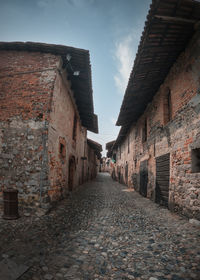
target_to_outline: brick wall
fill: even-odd
[[[15,117],[19,116],[22,120],[37,119],[44,119],[47,117],[50,104],[50,99],[54,84],[56,68],[59,62],[59,58],[51,54],[35,53],[19,51],[1,51],[0,54],[1,63],[0,68],[0,80],[1,78],[0,89],[1,93],[0,98],[0,108],[1,112],[0,117],[0,121],[6,121],[14,116]],[[40,115],[42,111],[43,116]]]
[[[131,127],[129,132],[121,146],[121,160],[118,147],[117,162],[115,170],[117,176],[117,168],[121,170],[121,177],[125,178],[125,167],[128,162],[128,186],[134,186],[138,191],[140,186],[140,170],[141,162],[147,161],[148,165],[148,175],[147,196],[155,201],[156,171],[156,158],[165,154],[170,153],[170,173],[169,196],[169,208],[176,210],[190,217],[195,217],[200,219],[200,172],[192,172],[192,161],[191,154],[193,149],[200,148],[200,57],[200,37],[199,32],[197,32],[184,52],[180,56],[171,69],[163,84],[155,95],[153,100],[147,107],[144,113],[138,120],[136,124]],[[171,119],[167,114],[166,107],[167,97],[170,91],[171,101]],[[144,141],[143,136],[145,117],[147,121],[147,141]],[[129,152],[127,148],[128,142],[128,136],[130,145]]]
[[[48,135],[48,119],[52,93],[56,74],[56,69],[59,63],[59,58],[50,54],[10,51],[1,51],[0,54],[0,115],[0,191],[4,188],[13,187],[19,189],[19,199],[21,207],[33,207],[37,206],[42,202],[44,207],[48,208],[48,198],[45,193],[49,186],[48,178],[47,155],[46,143]]]
[[[87,129],[81,125],[81,121],[73,95],[70,82],[67,78],[67,73],[62,69],[60,57],[52,54],[35,52],[13,51],[1,51],[0,54],[0,129],[0,190],[1,208],[2,206],[2,190],[11,187],[19,190],[19,200],[21,210],[40,211],[39,206],[46,211],[51,207],[52,203],[61,199],[66,196],[69,192],[88,179],[94,177],[94,169],[96,169],[96,162],[94,162],[94,151],[91,151],[90,156],[91,162],[89,163],[84,159],[87,158]],[[88,166],[90,171],[88,176]]]
[[[50,117],[48,144],[48,153],[50,173],[50,188],[49,193],[51,200],[55,201],[67,195],[69,191],[69,161],[73,156],[75,167],[73,181],[73,189],[86,180],[86,162],[82,159],[86,154],[85,146],[86,142],[87,132],[86,128],[82,127],[78,112],[76,108],[75,102],[73,99],[73,94],[70,87],[70,82],[66,78],[66,72],[58,74],[56,79],[53,96]],[[65,155],[61,157],[60,144],[62,144],[65,151]],[[76,115],[75,139],[73,139],[74,123],[74,116]]]

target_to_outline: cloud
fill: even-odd
[[[121,41],[116,43],[116,48],[114,56],[115,56],[115,60],[117,61],[118,72],[115,74],[114,78],[116,86],[119,92],[119,93],[124,94],[128,81],[133,64],[134,57],[136,53],[134,42],[135,36],[134,32],[133,32],[128,35],[129,36],[124,37]]]

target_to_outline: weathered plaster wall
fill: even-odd
[[[1,51],[0,54],[0,118],[0,193],[2,196],[2,189],[12,187],[19,190],[19,200],[21,206],[33,208],[41,203],[43,208],[49,208],[48,201],[47,190],[49,186],[48,178],[47,155],[47,150],[46,143],[48,136],[47,132],[48,128],[49,112],[53,88],[56,75],[56,69],[59,63],[59,58],[53,55],[35,52]]]
[[[88,145],[87,146],[87,159],[88,157],[87,166],[87,174],[88,180],[91,180],[95,178],[97,174],[98,166],[98,162],[97,157],[95,153],[95,150],[93,149]]]
[[[84,181],[85,171],[85,161],[81,159],[85,154],[85,149],[87,132],[86,128],[82,127],[76,106],[73,100],[73,94],[70,88],[70,82],[66,79],[66,74],[63,70],[63,73],[58,73],[55,83],[50,118],[50,122],[48,134],[49,134],[48,141],[48,151],[50,174],[49,173],[50,185],[49,193],[51,200],[55,201],[65,196],[69,191],[68,181],[69,177],[69,161],[71,157],[74,157],[75,163],[75,167],[73,179],[73,188],[74,188]],[[76,141],[73,138],[74,114],[77,116],[76,137]],[[60,143],[64,144],[64,155],[61,157],[60,151]]]
[[[1,51],[0,54],[0,129],[0,198],[2,203],[2,189],[12,187],[19,190],[19,195],[20,207],[35,209],[39,206],[47,210],[51,207],[52,202],[56,201],[66,196],[69,191],[69,187],[73,189],[80,184],[93,177],[96,164],[94,166],[94,151],[90,151],[89,155],[91,162],[87,163],[87,129],[81,125],[81,121],[77,109],[71,88],[70,82],[67,78],[67,74],[61,67],[62,62],[59,56],[35,52]],[[69,162],[73,162],[73,166],[70,170],[73,171],[73,176],[69,176]],[[75,114],[77,119],[75,130],[74,127],[74,118]],[[88,166],[91,171],[88,176]],[[69,186],[69,179],[73,183]]]
[[[200,173],[192,173],[192,165],[191,152],[193,148],[200,148],[200,51],[200,32],[197,32],[186,49],[180,56],[177,61],[173,66],[161,87],[154,97],[153,101],[147,107],[144,113],[130,130],[124,141],[121,145],[121,158],[120,155],[120,147],[118,147],[117,158],[117,162],[115,170],[120,169],[122,175],[125,179],[125,169],[126,161],[128,164],[128,186],[134,186],[138,191],[140,182],[139,170],[142,161],[148,160],[148,181],[147,196],[155,201],[156,163],[155,158],[170,152],[170,175],[169,198],[169,207],[182,213],[190,217],[194,217],[200,219]],[[166,99],[166,95],[170,88],[171,93],[172,118],[168,123],[166,120],[166,111],[165,107]],[[143,132],[145,117],[147,120],[147,141],[143,141]],[[128,137],[129,141],[129,154],[128,151]]]

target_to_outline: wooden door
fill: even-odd
[[[72,191],[74,185],[74,181],[75,167],[75,161],[74,157],[71,157],[69,161],[69,172],[68,183],[69,191]]]
[[[125,166],[125,184],[129,185],[128,184],[128,162]]]
[[[149,161],[145,160],[140,163],[140,186],[139,193],[145,197],[147,196],[147,192],[148,178],[148,162]]]
[[[156,202],[160,204],[168,207],[169,191],[169,187],[170,169],[170,153],[166,154],[156,158]]]

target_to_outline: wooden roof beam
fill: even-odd
[[[176,22],[185,23],[194,24],[198,21],[194,20],[188,19],[178,17],[174,17],[159,15],[154,15],[154,18],[162,20],[169,23],[172,22]]]

